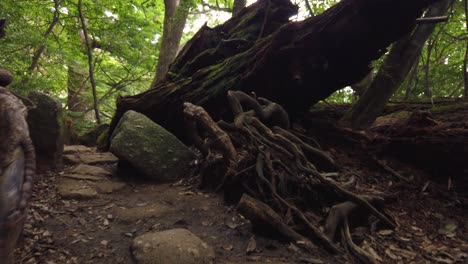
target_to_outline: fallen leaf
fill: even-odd
[[[249,242],[247,246],[246,253],[249,254],[255,251],[256,249],[256,241],[254,236],[252,236],[249,240]]]
[[[396,260],[401,260],[401,257],[397,256],[395,253],[394,254],[390,248],[387,248],[385,251],[385,252],[391,259]]]
[[[228,251],[232,251],[234,247],[232,246],[234,245],[224,245],[222,246],[224,250]]]
[[[395,232],[392,230],[382,230],[378,232],[379,235],[386,236],[393,234]]]

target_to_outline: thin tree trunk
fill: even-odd
[[[88,91],[89,91],[89,87],[87,86],[88,76],[84,69],[77,64],[70,63],[68,66],[68,70],[67,93],[68,91],[67,100],[67,106],[69,111],[78,112],[82,112],[89,107],[89,103],[87,97],[83,94]]]
[[[246,0],[234,0],[233,7],[232,15],[234,16],[238,14],[242,9],[246,7]]]
[[[464,60],[464,68],[463,66],[464,72],[463,71],[464,80],[464,98],[468,98],[468,39],[466,42],[466,46]],[[466,0],[464,1],[465,11],[465,22],[467,30],[468,28],[468,0]]]
[[[186,22],[189,10],[187,4],[188,0],[164,0],[165,6],[165,13],[163,34],[159,53],[157,70],[156,71],[156,75],[151,86],[151,88],[155,87],[157,82],[163,79],[167,73],[170,65],[176,57],[182,35]]]
[[[94,66],[93,61],[92,48],[87,31],[87,28],[82,9],[82,0],[79,0],[78,5],[78,10],[82,28],[84,35],[87,53],[89,70],[89,78],[90,78],[93,97],[93,105],[95,113],[96,122],[101,125],[100,114],[98,105],[98,101],[96,87],[96,83],[94,77]]]
[[[314,14],[314,10],[313,10],[311,5],[310,4],[309,0],[305,0],[305,4],[308,11],[311,17],[312,17],[316,14]]]
[[[394,44],[384,61],[370,88],[366,91],[357,103],[353,107],[348,114],[344,117],[343,121],[350,122],[351,127],[355,129],[364,129],[370,126],[382,111],[388,101],[404,80],[413,65],[417,60],[427,39],[434,31],[436,24],[421,24],[411,33]],[[425,14],[425,17],[429,17],[442,16],[446,13],[453,0],[442,0],[432,5]]]
[[[38,48],[34,54],[31,65],[28,68],[25,76],[22,80],[21,82],[21,86],[23,86],[27,84],[31,75],[36,67],[37,67],[39,60],[46,48],[45,42],[48,38],[59,21],[60,19],[60,11],[59,11],[61,3],[61,0],[54,0],[54,13],[53,18],[43,37],[43,44]]]
[[[430,80],[430,60],[432,53],[432,52],[434,45],[435,39],[431,38],[428,42],[427,49],[427,56],[426,63],[424,67],[425,74],[424,77],[424,96],[429,97],[427,98],[432,98],[432,90]]]
[[[410,98],[412,88],[415,88],[417,84],[418,75],[419,65],[419,60],[417,59],[410,73],[410,77],[407,83],[405,94],[405,100],[409,100]]]

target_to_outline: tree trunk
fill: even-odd
[[[416,62],[427,39],[433,33],[436,24],[421,24],[415,29],[413,33],[408,35],[393,45],[391,50],[384,61],[370,88],[368,89],[345,117],[343,121],[349,121],[353,129],[363,129],[371,125],[375,119],[382,111],[388,101],[404,80],[414,63]],[[447,11],[452,1],[453,0],[443,0],[431,6],[424,17],[431,17],[444,15]]]
[[[6,33],[5,28],[6,28],[7,20],[2,18],[1,20],[0,18],[0,39],[4,37]]]
[[[85,41],[86,48],[88,61],[89,75],[92,90],[93,98],[93,106],[95,114],[95,116],[97,124],[101,124],[100,114],[98,104],[97,92],[96,87],[96,82],[94,76],[94,70],[93,57],[92,52],[93,48],[89,39],[89,37],[87,31],[87,26],[84,17],[82,9],[82,0],[78,0],[78,10]]]
[[[71,63],[68,67],[68,71],[67,90],[68,90],[67,103],[68,110],[74,112],[83,112],[88,108],[90,104],[85,93],[89,92],[89,88],[87,84],[88,76],[85,69],[84,69],[77,64],[73,65]]]
[[[432,100],[432,89],[430,79],[430,69],[431,65],[430,63],[430,59],[432,55],[433,48],[436,40],[434,38],[430,38],[428,42],[427,49],[426,62],[424,66],[424,82],[425,80],[424,87],[424,96]]]
[[[468,39],[466,42],[466,46],[464,60],[464,64],[463,70],[464,70],[463,74],[464,80],[464,98],[468,98]],[[465,26],[468,30],[468,0],[466,0],[464,1],[465,13]]]
[[[163,33],[160,51],[159,50],[158,64],[155,77],[151,86],[153,89],[159,81],[163,79],[175,57],[176,57],[183,31],[189,11],[187,4],[188,0],[164,0],[165,6],[165,13]]]
[[[236,16],[242,9],[246,7],[246,0],[234,0],[233,6],[233,10],[232,12],[233,16]]]
[[[410,99],[412,87],[416,87],[417,85],[418,80],[419,56],[416,60],[410,73],[410,77],[407,82],[405,93],[405,100],[409,100]]]
[[[205,26],[187,43],[171,67],[170,72],[165,79],[152,89],[138,95],[118,99],[116,113],[111,124],[110,134],[122,115],[128,110],[135,110],[146,115],[178,136],[184,136],[185,132],[182,120],[182,104],[187,101],[202,106],[214,118],[226,117],[227,107],[226,94],[228,90],[239,90],[251,92],[279,103],[293,116],[345,86],[355,83],[364,77],[369,71],[369,63],[385,53],[385,48],[394,41],[412,30],[423,9],[435,1],[431,0],[408,1],[404,0],[383,1],[367,0],[343,0],[322,14],[299,22],[289,22],[289,18],[298,11],[288,0],[260,0],[225,23],[212,29]]]

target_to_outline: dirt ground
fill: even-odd
[[[63,199],[58,190],[64,172],[41,174],[35,188],[23,234],[16,252],[17,263],[134,263],[129,246],[135,237],[149,232],[183,227],[191,231],[212,247],[216,253],[216,263],[357,263],[356,260],[341,256],[331,256],[319,247],[313,252],[305,252],[292,243],[275,238],[257,234],[252,229],[250,223],[237,213],[235,206],[225,204],[221,195],[199,191],[193,180],[185,179],[175,184],[155,184],[147,182],[125,181],[114,176],[109,180],[124,182],[124,187],[95,195],[92,199]],[[328,142],[319,135],[313,135],[322,140],[324,149],[333,156],[341,167],[340,172],[345,179],[355,181],[353,190],[360,193],[383,194],[387,199],[385,212],[393,218],[399,226],[394,230],[373,230],[370,223],[367,227],[357,227],[352,230],[354,240],[363,248],[373,253],[381,263],[468,263],[468,192],[465,188],[467,179],[466,174],[456,178],[439,176],[436,180],[423,169],[402,162],[395,158],[380,158],[384,163],[409,179],[408,183],[396,178],[395,174],[373,162],[364,151],[339,142]],[[115,163],[99,165],[115,172]]]

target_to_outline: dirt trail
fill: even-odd
[[[129,246],[135,237],[148,232],[178,228],[186,228],[213,247],[216,253],[216,263],[280,263],[313,262],[310,256],[302,253],[295,247],[255,235],[256,246],[252,254],[246,255],[245,251],[252,238],[250,224],[237,214],[234,207],[226,206],[218,195],[200,192],[195,188],[182,182],[174,184],[154,184],[142,182],[124,182],[111,176],[92,175],[97,169],[88,174],[74,170],[76,165],[65,168],[65,172],[41,174],[36,186],[30,206],[23,236],[16,254],[18,263],[134,263]],[[75,153],[72,162],[77,163],[92,160],[96,163],[96,158],[94,152]],[[111,172],[115,169],[115,163],[98,162],[93,165]],[[317,253],[326,259],[327,255],[317,249]],[[89,159],[91,153],[94,159]]]
[[[129,248],[134,238],[147,232],[177,228],[186,228],[198,236],[216,251],[216,263],[354,263],[350,260],[331,256],[320,249],[307,254],[290,243],[252,234],[250,223],[237,214],[234,207],[225,205],[220,195],[200,192],[187,180],[172,184],[154,184],[146,182],[127,182],[115,177],[115,158],[84,149],[65,156],[73,165],[65,168],[64,172],[40,174],[30,206],[23,236],[16,251],[17,263],[135,263]],[[400,186],[391,176],[378,169],[369,170],[369,165],[359,161],[359,154],[345,155],[338,151],[335,155],[348,171],[360,175],[376,175],[372,178],[358,177],[356,187],[364,191],[381,192],[389,191],[397,195],[389,205],[387,211],[400,224],[396,230],[370,230],[354,229],[353,236],[366,249],[370,249],[384,263],[466,263],[468,259],[468,231],[466,198],[449,196],[442,186],[431,182],[425,189],[423,182]],[[85,173],[72,170],[82,163],[92,164],[94,169]],[[403,173],[416,175],[421,172],[407,168]],[[250,246],[252,252],[247,254],[246,249]],[[399,167],[399,163],[389,163]]]

